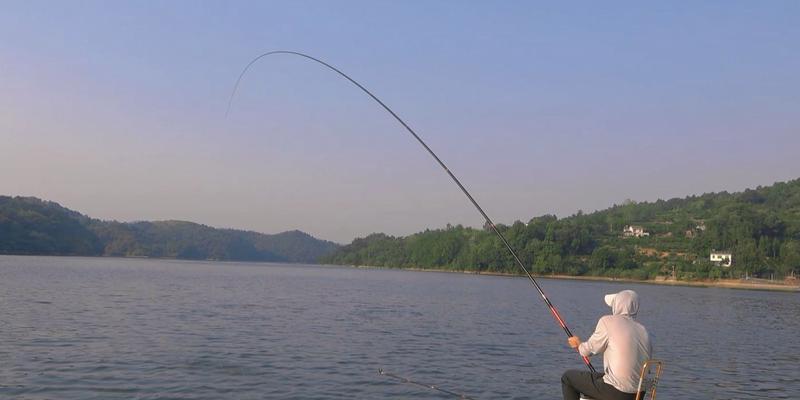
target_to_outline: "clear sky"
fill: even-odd
[[[407,234],[452,223],[480,227],[482,219],[446,175],[387,113],[347,82],[326,69],[299,58],[278,56],[258,62],[245,77],[228,119],[224,115],[230,91],[241,69],[257,54],[276,49],[296,50],[323,58],[362,82],[411,124],[450,167],[497,222],[509,223],[548,213],[564,216],[606,208],[629,198],[642,201],[724,190],[733,191],[800,177],[800,1],[639,2],[293,1],[282,2],[200,1],[0,1],[0,194],[38,196],[100,219],[133,220],[183,219],[211,225],[275,233],[293,228],[342,243],[373,232]]]

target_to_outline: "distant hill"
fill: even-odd
[[[562,220],[550,214],[534,218],[525,223],[518,221],[510,226],[498,226],[526,264],[539,274],[591,275],[643,279],[675,273],[678,279],[699,279],[743,276],[780,277],[800,273],[800,179],[736,193],[724,192],[638,203],[633,201],[588,214],[580,212]],[[396,267],[408,267],[518,273],[518,268],[493,233],[482,230],[449,225],[445,229],[429,230],[404,237],[375,234],[356,240],[321,260],[326,263]],[[732,266],[724,266],[709,260],[712,250],[732,254]],[[627,237],[622,231],[629,226]]]
[[[31,197],[16,197],[0,196],[0,254],[111,256],[154,257],[207,260],[296,262],[312,263],[336,250],[340,246],[332,242],[317,239],[301,231],[292,231],[271,235],[254,232],[229,229],[218,229],[204,225],[181,221],[163,221],[124,223],[94,219],[63,207],[56,203]]]

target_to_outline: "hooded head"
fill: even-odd
[[[632,290],[624,290],[615,294],[609,294],[605,296],[605,301],[612,309],[612,315],[626,315],[632,318],[635,318],[639,308],[639,302],[637,293]]]

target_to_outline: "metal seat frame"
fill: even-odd
[[[663,366],[663,362],[655,359],[649,359],[644,363],[640,373],[639,384],[638,384],[636,400],[642,400],[642,392],[644,388],[645,393],[649,393],[649,400],[656,400],[656,388],[662,372]],[[646,378],[652,373],[654,374],[647,384],[647,387],[642,388],[644,386]],[[650,371],[654,366],[655,372]]]

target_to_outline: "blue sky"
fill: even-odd
[[[800,79],[800,2],[682,2],[668,3],[389,1],[189,2],[69,2],[3,1],[0,28],[0,195],[31,195],[51,200],[98,218],[124,220],[184,219],[216,226],[274,232],[296,228],[341,243],[375,231],[406,234],[451,223],[481,226],[481,218],[449,179],[395,121],[349,83],[317,65],[286,55],[262,60],[246,75],[228,119],[224,117],[228,96],[239,71],[257,54],[278,49],[302,51],[326,60],[363,83],[411,124],[461,179],[496,221],[508,223],[551,212],[561,216],[604,208],[629,198],[641,201],[765,185],[800,176]]]

